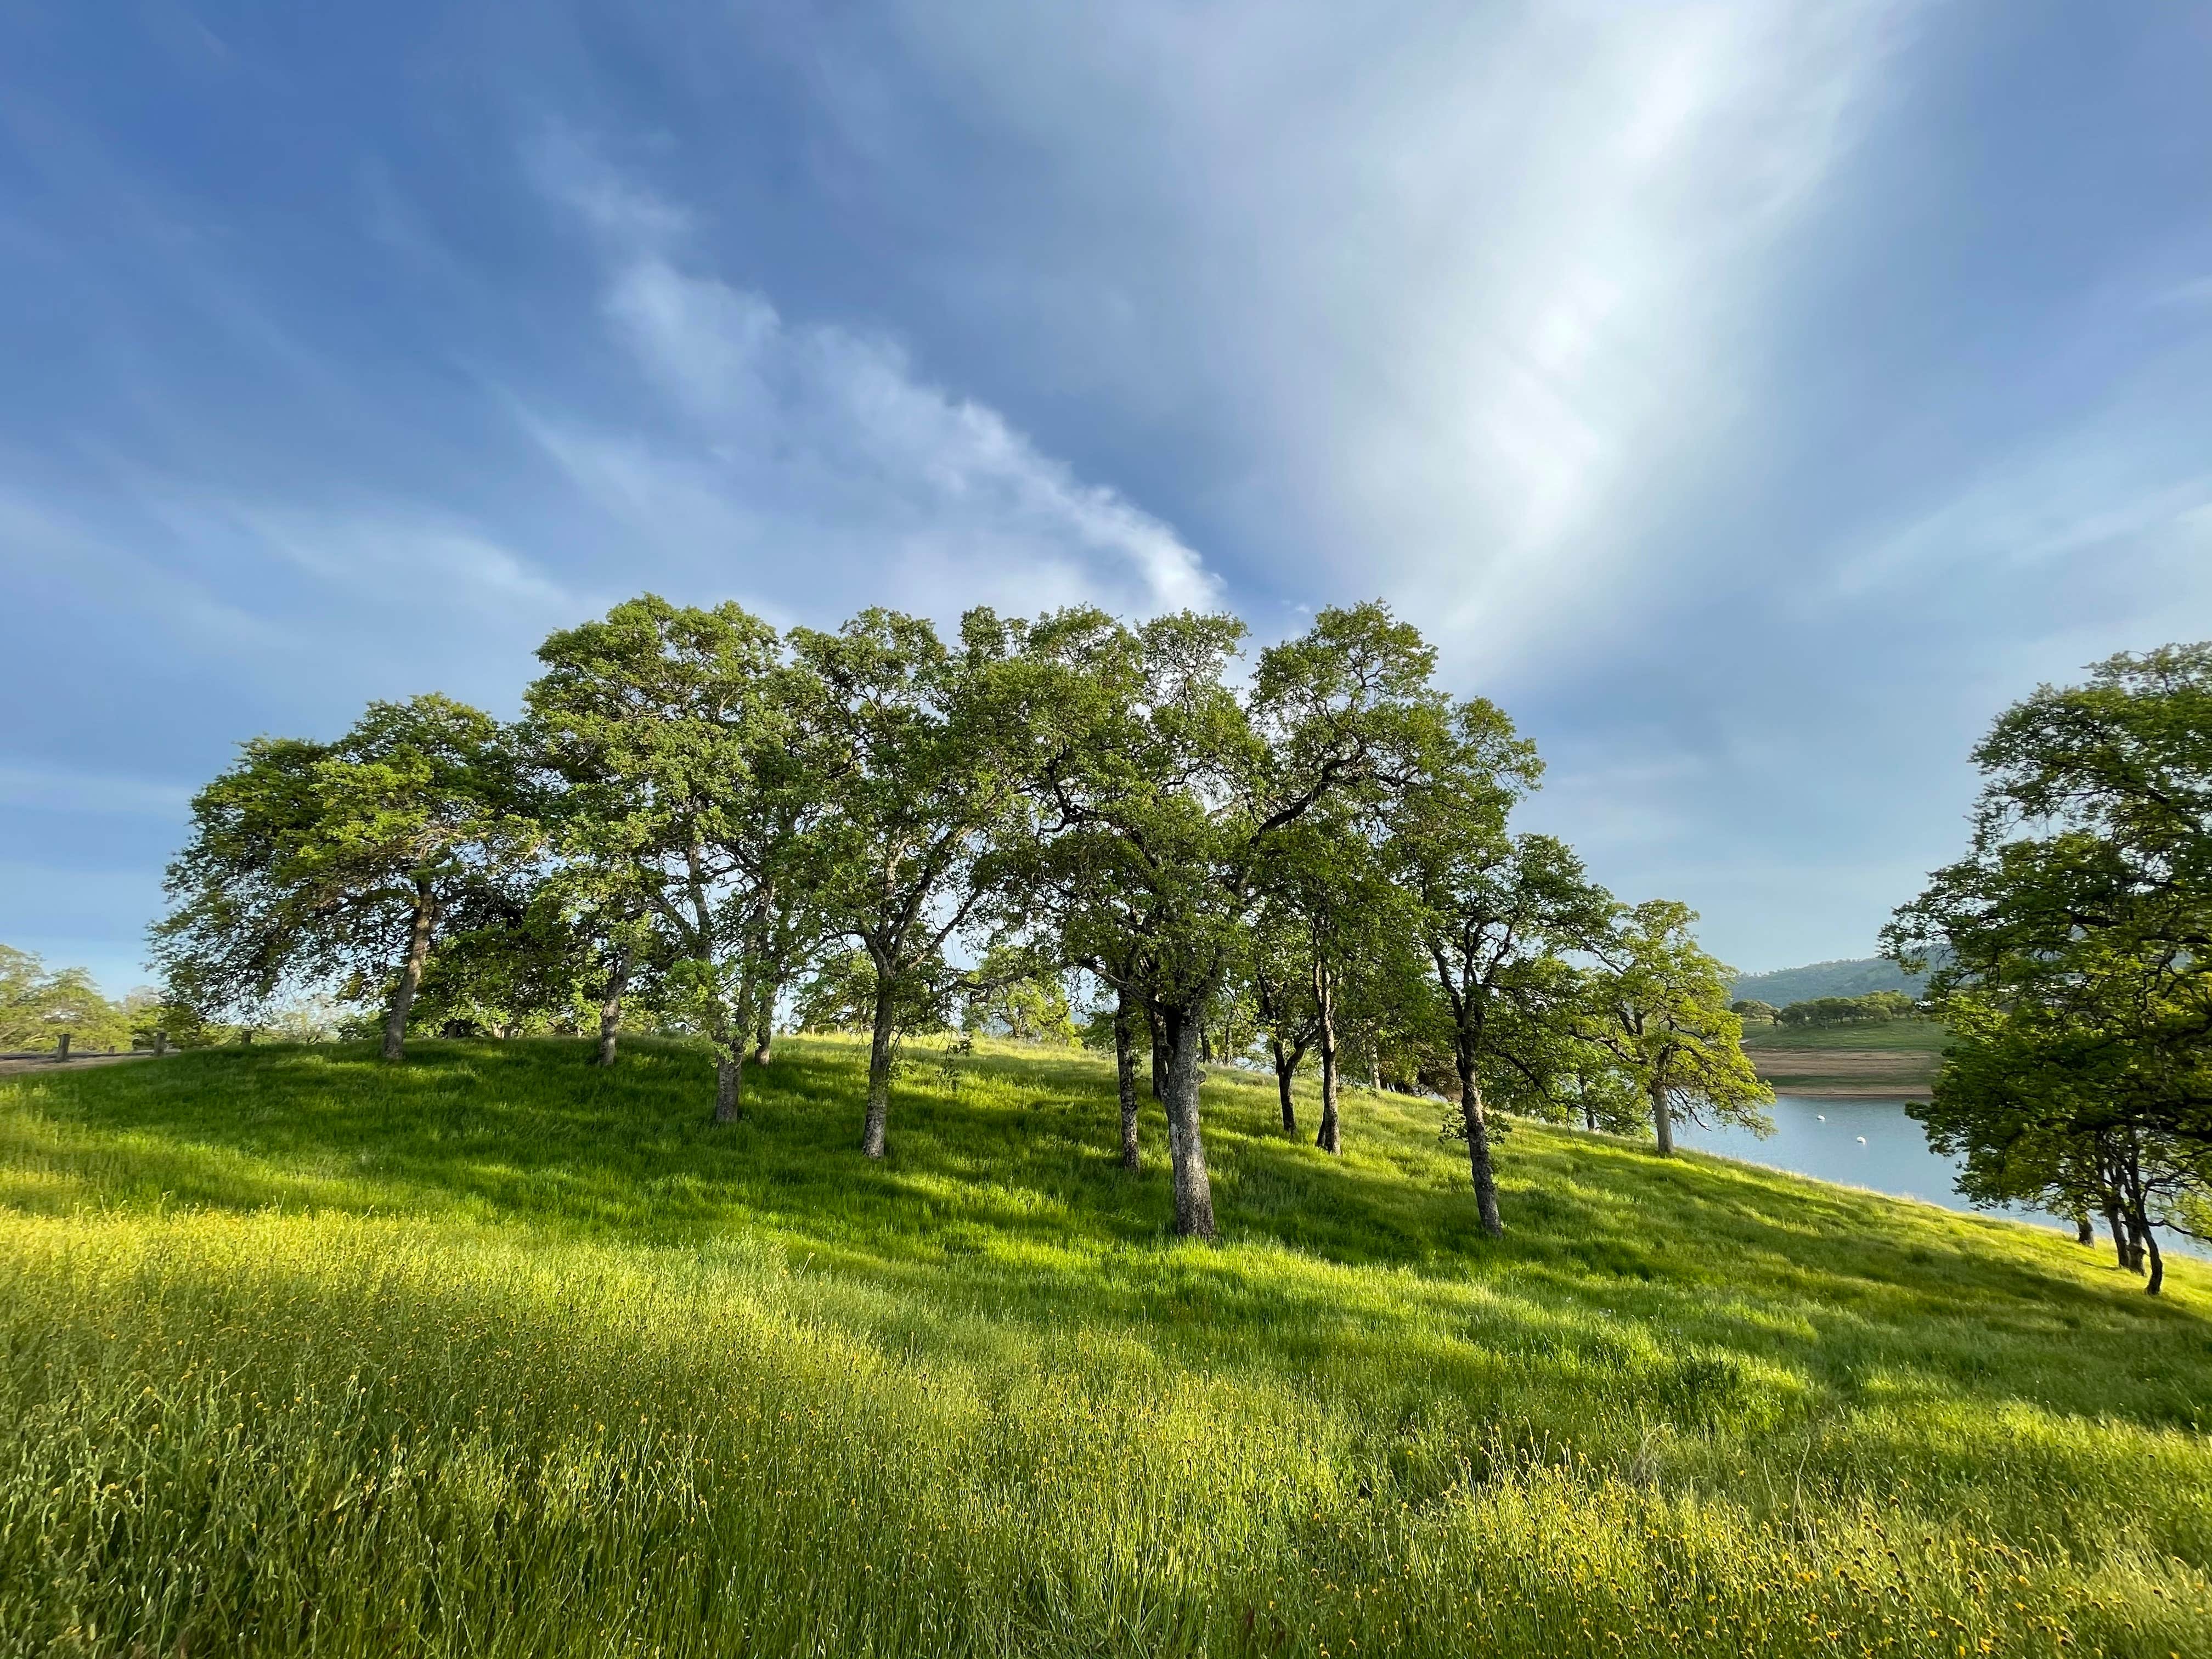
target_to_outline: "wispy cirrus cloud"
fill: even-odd
[[[929,382],[895,339],[830,322],[791,323],[765,295],[714,276],[691,243],[692,215],[620,176],[572,136],[554,136],[530,152],[539,187],[592,234],[605,262],[604,324],[665,398],[669,422],[658,430],[617,429],[542,407],[520,410],[530,430],[580,489],[610,513],[727,568],[782,605],[817,608],[824,585],[843,580],[919,609],[946,613],[981,599],[1023,609],[1085,601],[1143,613],[1218,604],[1222,584],[1170,526],[1109,487],[1082,480],[1067,464],[1044,453],[996,409]]]
[[[1289,592],[1384,593],[1419,610],[1452,648],[1477,637],[1486,663],[1540,659],[1639,611],[1683,580],[1680,558],[1656,553],[1714,478],[1740,464],[1767,371],[1762,325],[1787,275],[1789,252],[1872,118],[1883,67],[1910,27],[1914,8],[1882,0],[1820,7],[1711,3],[1516,9],[1397,5],[1387,18],[1323,8],[1183,8],[1139,3],[1038,15],[1015,5],[901,9],[897,41],[926,82],[962,88],[963,158],[991,140],[1022,159],[977,242],[945,252],[942,282],[988,301],[1077,380],[1142,416],[1161,407],[1202,428],[1234,428],[1242,475],[1208,480],[1207,500],[1231,544],[1267,552],[1238,575]],[[884,92],[904,80],[878,37],[840,36],[807,70],[844,140],[906,198],[951,213],[969,178],[943,175],[927,117]]]

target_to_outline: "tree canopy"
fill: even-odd
[[[1926,1000],[1954,1036],[1923,1117],[1933,1144],[1966,1158],[1970,1190],[1985,1200],[2027,1199],[2106,1216],[2124,1259],[2148,1257],[2148,1289],[2160,1285],[2155,1224],[2199,1231],[2212,1164],[2212,644],[2112,657],[2081,687],[2043,687],[2002,714],[1973,755],[1983,778],[1966,857],[1933,873],[1923,893],[1895,914],[1884,944],[1907,969],[1932,969]]]
[[[1322,1073],[1316,1144],[1334,1153],[1358,1130],[1358,1085],[1437,1091],[1444,1131],[1466,1138],[1478,1225],[1501,1231],[1490,1103],[1620,1130],[1648,1112],[1664,1150],[1673,1113],[1754,1118],[1761,1094],[1681,906],[1619,907],[1557,838],[1513,833],[1510,815],[1540,775],[1534,748],[1492,703],[1446,694],[1421,633],[1378,603],[1322,610],[1303,633],[1247,655],[1245,625],[1230,616],[1187,611],[1133,623],[1083,607],[1022,621],[972,610],[949,641],[925,618],[868,608],[837,629],[778,630],[736,605],[684,606],[648,593],[547,638],[514,726],[437,696],[375,705],[335,741],[261,737],[200,794],[155,939],[176,1006],[250,1017],[284,990],[377,1002],[388,1057],[413,1028],[507,1034],[599,1028],[598,1062],[612,1065],[625,1018],[703,1038],[715,1057],[714,1120],[741,1115],[746,1066],[769,1063],[775,1023],[867,1031],[872,1052],[860,1150],[887,1156],[897,1051],[908,1034],[949,1030],[1066,1043],[1086,1024],[1117,1054],[1121,1162],[1140,1166],[1139,1056],[1166,1114],[1176,1232],[1214,1235],[1200,1094],[1210,1066],[1272,1064],[1293,1133],[1292,1081],[1310,1059]]]

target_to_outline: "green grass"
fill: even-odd
[[[2208,1654],[2212,1638],[2212,1273],[2180,1261],[2163,1302],[2059,1237],[1693,1156],[1668,1164],[1613,1139],[1517,1125],[1499,1151],[1509,1238],[1479,1238],[1461,1158],[1425,1103],[1353,1093],[1341,1161],[1280,1135],[1269,1079],[1209,1083],[1207,1127],[1224,1243],[1173,1243],[1156,1112],[1140,1177],[1115,1169],[1109,1071],[1089,1059],[992,1049],[950,1076],[921,1048],[896,1092],[887,1162],[857,1156],[861,1049],[828,1039],[787,1042],[739,1127],[709,1128],[705,1060],[677,1046],[633,1044],[609,1076],[570,1042],[424,1043],[398,1069],[352,1048],[227,1050],[78,1074],[0,1079],[1,1654]]]
[[[1938,1022],[1917,1019],[1902,1019],[1877,1023],[1818,1028],[1794,1027],[1747,1023],[1742,1044],[1747,1049],[1838,1049],[1868,1051],[1881,1050],[1939,1054],[1949,1038],[1945,1028]]]

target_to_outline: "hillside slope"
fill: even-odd
[[[1779,1007],[1793,1002],[1826,997],[1856,997],[1888,989],[1917,996],[1925,986],[1926,975],[1907,975],[1886,957],[1829,961],[1738,977],[1731,991],[1731,999],[1763,1000]]]
[[[352,1049],[226,1050],[85,1074],[0,1079],[0,1409],[18,1431],[0,1452],[0,1652],[1297,1654],[2208,1653],[2212,1643],[2212,1273],[2178,1262],[2164,1302],[2058,1236],[1692,1156],[1670,1164],[1613,1139],[1516,1125],[1499,1151],[1508,1239],[1477,1235],[1459,1148],[1438,1140],[1433,1103],[1352,1092],[1341,1161],[1281,1133],[1269,1084],[1217,1073],[1206,1095],[1222,1245],[1172,1243],[1158,1113],[1146,1112],[1147,1171],[1115,1169],[1109,1068],[1087,1057],[1000,1049],[958,1063],[914,1045],[880,1167],[857,1156],[861,1047],[823,1038],[786,1043],[738,1127],[709,1127],[707,1062],[680,1047],[634,1043],[611,1075],[587,1067],[580,1043],[424,1044],[398,1069]]]

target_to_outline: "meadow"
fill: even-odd
[[[738,1126],[711,1127],[709,1063],[680,1043],[634,1041],[608,1073],[577,1042],[421,1043],[395,1068],[353,1047],[229,1048],[0,1085],[0,1654],[1908,1655],[2212,1654],[2212,1270],[2176,1261],[2162,1300],[2060,1235],[1570,1130],[1513,1124],[1498,1151],[1508,1237],[1480,1237],[1458,1145],[1439,1140],[1435,1103],[1353,1090],[1339,1159],[1280,1132],[1271,1079],[1217,1071],[1205,1092],[1221,1244],[1171,1242],[1161,1118],[1147,1103],[1144,1173],[1118,1170],[1110,1066],[1070,1052],[998,1047],[963,1058],[909,1043],[881,1165],[858,1156],[862,1045],[830,1037],[782,1040]]]

